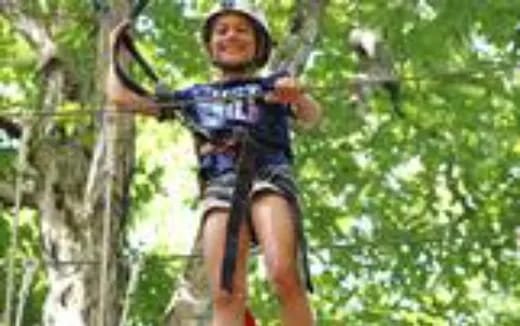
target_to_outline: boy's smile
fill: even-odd
[[[239,14],[231,13],[226,13],[216,18],[212,31],[209,46],[209,50],[214,60],[219,62],[231,68],[236,67],[240,67],[250,62],[254,59],[256,51],[256,40],[254,28],[248,18]]]

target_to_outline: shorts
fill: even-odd
[[[303,231],[301,207],[299,201],[299,192],[290,166],[286,165],[270,165],[261,168],[257,171],[253,180],[249,196],[250,200],[254,195],[265,192],[270,192],[279,194],[286,198],[294,211],[294,218],[296,237],[299,241],[302,278],[308,290],[312,293],[313,289],[311,280],[307,252],[307,242]],[[209,212],[214,209],[230,209],[236,180],[236,173],[229,172],[209,180],[202,195],[201,207],[202,215],[202,224],[204,224]],[[250,220],[250,216],[248,216],[250,231],[251,231],[253,245],[257,244],[257,239]]]
[[[286,165],[270,165],[261,168],[257,171],[253,181],[249,197],[250,198],[257,194],[264,192],[271,192],[279,194],[291,200],[290,202],[298,203],[298,189],[290,166]],[[205,217],[210,210],[217,209],[229,209],[231,206],[232,198],[236,181],[236,174],[233,172],[229,172],[212,179],[208,181],[202,196],[201,206],[202,216]]]

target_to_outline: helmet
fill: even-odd
[[[269,58],[273,44],[271,34],[264,13],[259,9],[249,3],[248,1],[240,0],[235,1],[231,0],[223,0],[220,5],[215,8],[209,13],[204,22],[202,30],[202,38],[207,50],[209,47],[212,26],[216,18],[222,14],[233,12],[243,15],[249,19],[252,23],[256,34],[257,44],[257,52],[251,64],[258,68],[263,67],[267,62]]]

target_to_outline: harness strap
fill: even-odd
[[[132,19],[136,19],[148,4],[149,0],[134,0],[130,16]]]
[[[240,145],[240,150],[237,165],[237,179],[232,197],[231,209],[228,220],[224,253],[221,275],[221,283],[222,287],[232,293],[233,282],[233,278],[236,267],[239,239],[239,233],[242,222],[248,213],[249,206],[249,193],[251,189],[255,169],[256,149],[250,135],[247,131],[239,131],[237,133],[241,140]]]
[[[288,196],[288,199],[296,211],[294,218],[294,222],[296,237],[300,246],[301,258],[301,264],[303,271],[303,280],[307,289],[311,293],[315,292],[314,291],[311,278],[309,262],[308,257],[308,249],[307,240],[304,233],[302,221],[303,223],[303,215],[300,206],[296,197],[294,196]],[[289,191],[285,193],[290,193]]]
[[[198,151],[198,155],[201,156],[209,155],[217,153],[223,153],[232,155],[236,155],[239,150],[239,146],[236,140],[232,139],[227,139],[221,142],[210,142],[208,141],[199,145]]]
[[[227,226],[226,239],[224,250],[224,255],[221,273],[221,284],[222,288],[232,292],[232,285],[234,273],[236,268],[239,240],[239,234],[241,225],[248,215],[250,206],[250,193],[256,169],[256,155],[263,150],[247,131],[242,131],[238,136],[240,141],[238,160],[236,168],[237,177],[232,198],[231,209]],[[313,287],[310,274],[307,243],[303,230],[302,220],[303,216],[298,200],[294,195],[289,195],[288,198],[292,207],[296,210],[294,218],[295,236],[300,246],[301,258],[301,263],[303,270],[303,276],[305,285],[309,292],[313,293]],[[285,193],[292,194],[288,186],[284,186],[283,182],[279,182]]]

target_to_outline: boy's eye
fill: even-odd
[[[225,34],[227,32],[227,28],[222,26],[223,27],[218,27],[215,29],[215,33],[221,35]]]
[[[215,33],[219,35],[224,35],[232,30],[236,33],[243,34],[245,34],[249,32],[248,28],[244,26],[230,27],[224,25],[220,25],[215,27]]]

